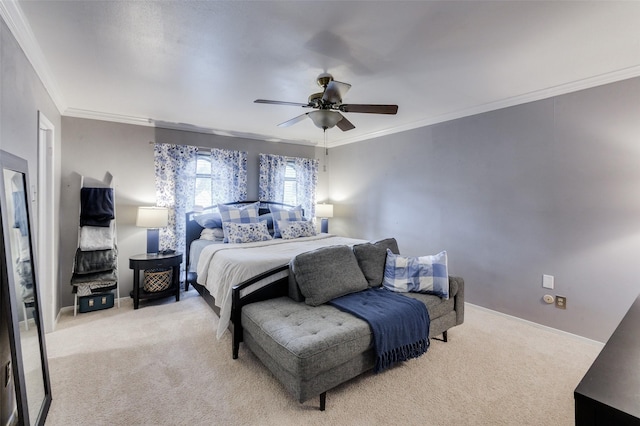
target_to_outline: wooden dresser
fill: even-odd
[[[589,425],[640,425],[640,295],[633,304],[577,387],[574,392],[575,406],[575,422],[576,426]]]

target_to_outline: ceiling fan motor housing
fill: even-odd
[[[327,73],[322,73],[318,75],[317,80],[317,84],[322,87],[326,88],[330,81],[333,81],[333,77],[331,74]]]

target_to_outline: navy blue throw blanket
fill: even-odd
[[[378,373],[392,366],[393,364],[417,357],[426,352],[429,346],[429,334],[430,318],[425,305],[419,301],[393,292],[384,288],[372,288],[334,299],[328,303],[341,310],[354,315],[368,322],[372,330],[375,344],[376,358],[374,372]]]
[[[114,219],[114,211],[113,188],[81,188],[81,207],[80,222],[81,226],[86,226],[109,227],[111,219]]]

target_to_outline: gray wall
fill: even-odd
[[[258,199],[258,154],[267,153],[300,157],[314,158],[318,156],[314,147],[289,144],[282,144],[192,132],[181,131],[68,117],[62,117],[62,184],[60,214],[61,218],[60,267],[60,297],[62,306],[73,306],[73,297],[69,283],[72,271],[73,257],[77,244],[80,184],[80,175],[102,180],[108,171],[114,176],[116,200],[116,221],[119,256],[118,266],[121,297],[126,297],[132,288],[133,276],[128,260],[131,255],[146,252],[146,230],[135,226],[137,207],[141,205],[154,205],[156,201],[152,142],[180,144],[248,151],[248,199]]]
[[[41,111],[55,127],[54,144],[55,176],[59,180],[60,162],[60,114],[29,61],[4,21],[0,18],[0,149],[7,151],[28,161],[30,185],[35,188],[38,181],[38,112]],[[50,311],[57,312],[56,293],[57,284],[48,281],[39,283],[46,330],[51,330],[52,324],[49,323]],[[37,200],[31,203],[32,219],[32,229],[35,230],[37,207]],[[59,192],[54,195],[55,204],[54,208],[56,212],[59,205]],[[57,226],[53,237],[58,240]]]
[[[450,273],[464,277],[468,302],[593,339],[605,342],[640,291],[640,77],[609,85],[331,149],[329,156],[329,194],[336,205],[330,231],[368,239],[396,236],[402,254],[422,255],[448,250]],[[540,301],[544,293],[568,297],[567,310],[561,310]],[[555,275],[555,290],[542,289],[542,274]]]

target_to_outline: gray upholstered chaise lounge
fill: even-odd
[[[320,395],[320,410],[325,409],[326,391],[372,368],[375,360],[371,330],[367,322],[327,304],[312,306],[305,302],[311,298],[316,302],[336,295],[324,295],[322,289],[308,289],[308,281],[320,277],[320,282],[330,282],[334,289],[336,282],[345,287],[345,293],[353,290],[352,282],[364,277],[369,286],[378,286],[382,283],[387,247],[398,254],[397,243],[393,238],[373,243],[361,244],[353,247],[337,246],[317,250],[297,256],[290,263],[288,294],[244,305],[237,300],[236,334],[281,383],[301,402]],[[446,343],[448,329],[462,323],[464,319],[464,282],[462,278],[449,277],[450,298],[445,300],[433,295],[417,293],[402,293],[425,303],[430,317],[430,337],[442,336]],[[241,319],[241,327],[237,327],[237,319]],[[237,342],[233,356],[237,357]]]

